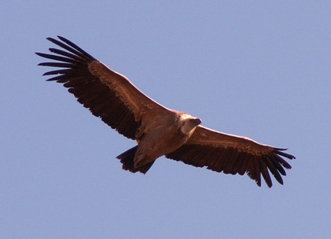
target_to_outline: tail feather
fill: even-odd
[[[144,174],[149,170],[152,165],[153,165],[154,161],[151,162],[141,166],[142,167],[136,168],[134,166],[134,157],[138,146],[136,146],[126,151],[117,157],[123,165],[122,168],[125,170],[127,170],[133,173],[140,172]]]

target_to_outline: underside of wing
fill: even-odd
[[[135,139],[135,134],[144,117],[148,116],[151,112],[166,111],[167,109],[145,95],[140,91],[124,76],[110,69],[73,43],[65,38],[58,36],[59,40],[51,38],[46,38],[50,41],[60,47],[60,49],[52,48],[48,49],[54,54],[35,53],[38,55],[45,58],[53,60],[52,62],[46,62],[38,64],[44,66],[56,67],[58,69],[47,72],[43,75],[54,75],[47,81],[55,81],[64,85],[70,93],[74,94],[78,101],[91,111],[93,115],[99,117],[107,124],[128,138]]]
[[[218,172],[222,172],[226,174],[238,174],[242,175],[246,173],[251,179],[255,180],[258,186],[261,186],[261,173],[268,187],[272,187],[272,183],[269,173],[270,171],[280,184],[284,184],[281,175],[286,176],[285,168],[290,169],[291,167],[282,157],[290,159],[294,159],[295,157],[289,154],[283,152],[284,149],[275,148],[271,146],[260,144],[248,138],[222,133],[200,126],[199,126],[188,141],[188,142],[170,154],[166,155],[166,157],[198,167],[206,167],[211,170]]]

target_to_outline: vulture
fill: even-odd
[[[38,64],[41,66],[56,67],[52,70],[43,74],[51,77],[46,81],[55,81],[62,84],[76,97],[78,102],[90,110],[93,115],[100,118],[105,123],[129,139],[136,140],[137,145],[116,157],[122,162],[122,168],[133,173],[139,172],[145,174],[151,167],[157,158],[162,156],[197,167],[205,167],[213,171],[231,174],[247,175],[261,187],[261,174],[269,188],[273,185],[270,174],[282,185],[283,183],[282,175],[286,175],[285,169],[291,169],[290,164],[283,159],[294,159],[294,156],[284,152],[286,149],[274,147],[259,143],[249,138],[224,133],[202,126],[200,119],[187,113],[170,109],[160,104],[141,92],[130,80],[123,75],[112,70],[72,42],[58,35],[58,39],[52,38],[46,38],[59,47],[48,49],[53,54],[35,53],[40,56],[52,60]]]

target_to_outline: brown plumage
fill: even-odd
[[[282,151],[286,150],[258,143],[248,138],[223,133],[209,129],[200,125],[201,120],[186,113],[169,109],[151,99],[140,91],[124,76],[110,69],[87,53],[79,47],[65,38],[58,36],[59,40],[52,38],[46,38],[63,49],[52,48],[48,49],[54,54],[35,53],[40,56],[54,61],[41,63],[38,65],[55,67],[58,69],[44,73],[44,75],[55,75],[47,81],[56,81],[63,84],[70,93],[74,94],[77,100],[108,125],[126,137],[137,141],[137,145],[117,157],[123,165],[123,169],[133,172],[146,173],[157,158],[163,155],[168,158],[183,162],[198,167],[206,167],[211,170],[228,174],[238,174],[242,175],[246,173],[261,187],[261,173],[269,188],[272,184],[269,172],[274,176],[279,183],[284,184],[281,175],[286,175],[284,168],[288,169],[292,168],[282,157],[294,160],[295,157]]]

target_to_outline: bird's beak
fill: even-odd
[[[198,118],[194,119],[193,122],[197,125],[201,124],[202,122],[202,120]]]

